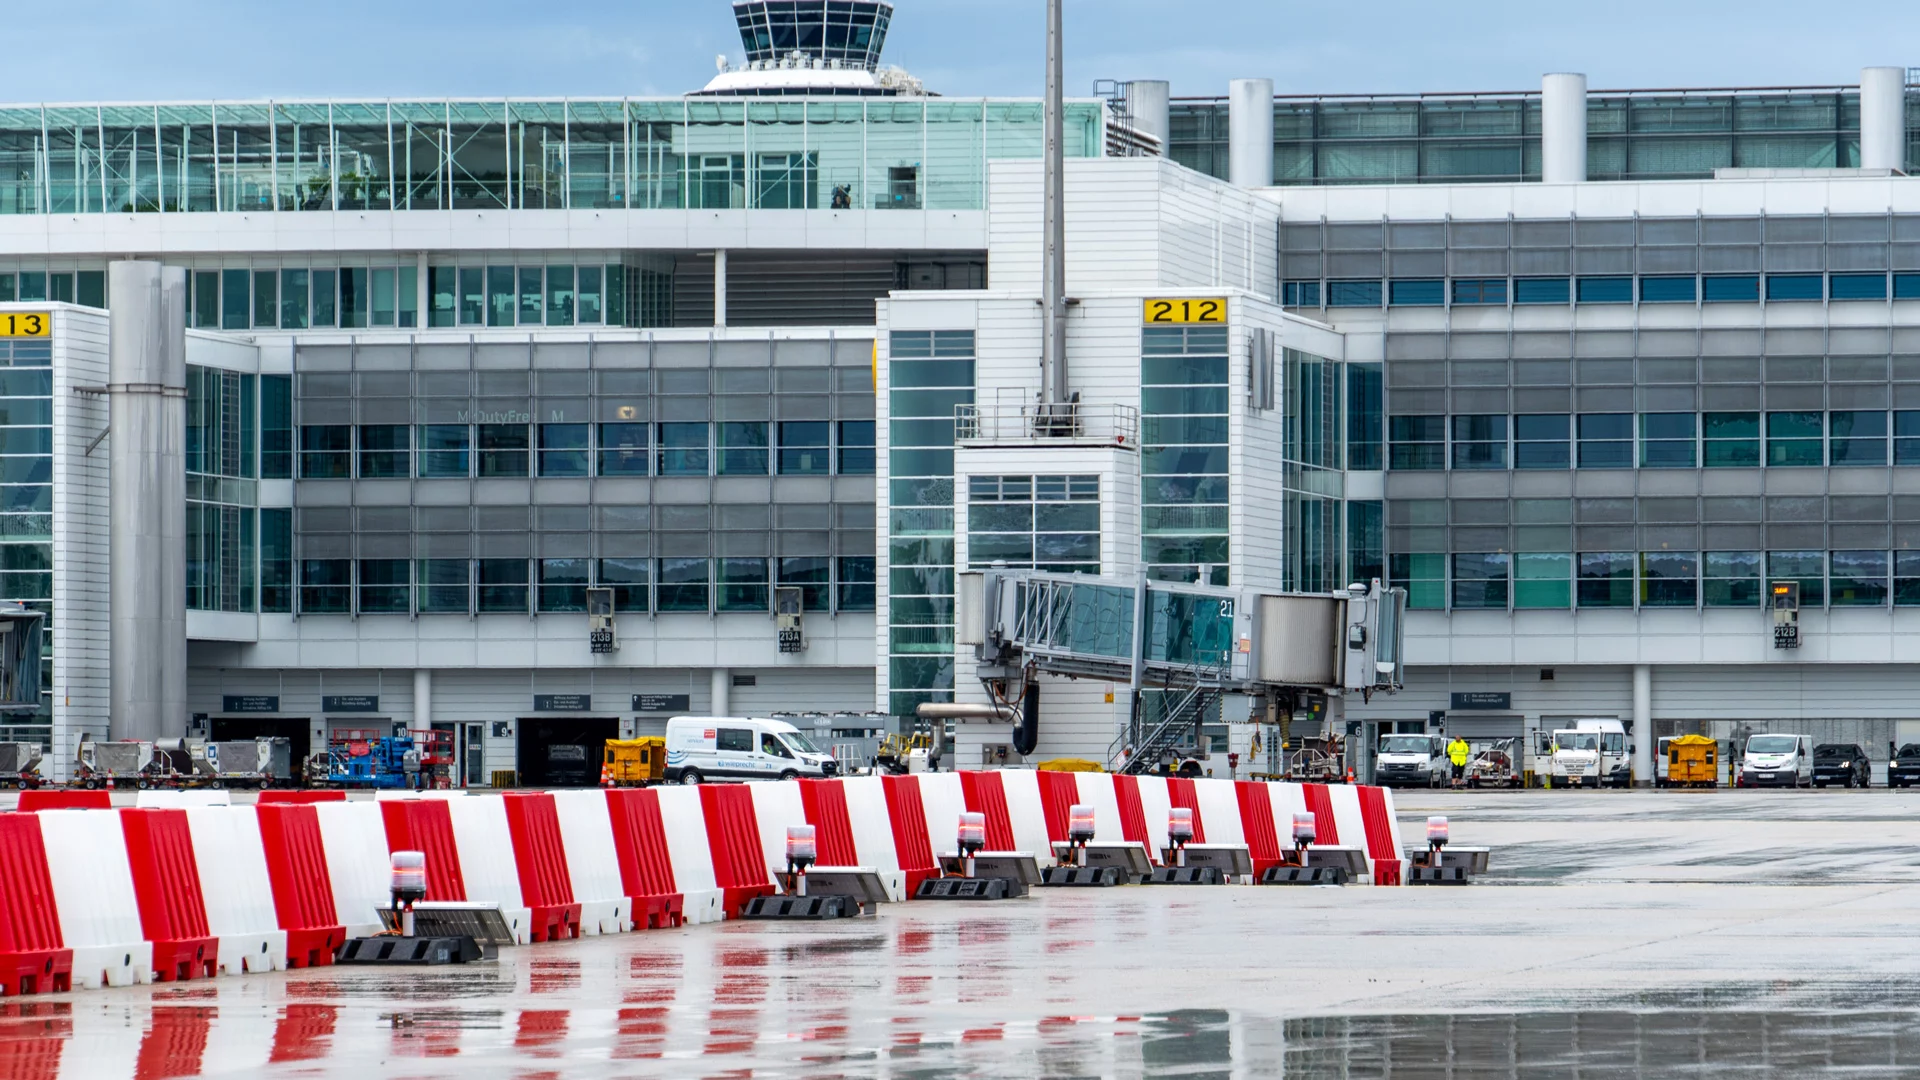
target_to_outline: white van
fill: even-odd
[[[1385,734],[1380,737],[1374,760],[1373,784],[1383,787],[1404,786],[1445,786],[1451,783],[1451,765],[1446,752],[1446,739],[1441,735],[1418,734]]]
[[[1753,787],[1768,786],[1811,787],[1813,778],[1813,750],[1810,736],[1795,734],[1755,734],[1746,743],[1740,775],[1741,786]]]
[[[837,760],[813,744],[797,727],[785,721],[767,718],[682,716],[671,718],[667,723],[665,780],[670,783],[695,784],[710,780],[825,778],[839,773]]]

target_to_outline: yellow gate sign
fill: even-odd
[[[1148,325],[1162,325],[1208,323],[1225,323],[1227,319],[1227,302],[1224,297],[1209,298],[1147,298],[1143,304],[1143,322]]]
[[[50,337],[50,315],[46,312],[0,312],[0,338],[33,337]]]

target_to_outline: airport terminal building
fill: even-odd
[[[1549,76],[1540,92],[1447,97],[1277,98],[1264,80],[1237,81],[1229,99],[1174,99],[1151,81],[1066,104],[1068,352],[1081,444],[1037,446],[1017,421],[1039,389],[1041,103],[942,96],[878,62],[890,4],[736,2],[747,60],[679,98],[24,105],[0,108],[0,317],[42,315],[49,330],[0,339],[0,593],[50,611],[47,707],[13,731],[50,741],[59,776],[80,734],[107,732],[108,463],[106,266],[132,256],[186,271],[186,706],[169,730],[286,735],[312,748],[339,730],[440,726],[453,731],[467,782],[558,782],[605,738],[653,730],[672,713],[820,712],[825,733],[883,728],[924,701],[981,700],[954,623],[955,574],[994,563],[1318,593],[1378,577],[1410,590],[1406,690],[1344,705],[1349,722],[1514,733],[1557,717],[1614,716],[1665,731],[1811,717],[1873,749],[1920,719],[1906,627],[1920,612],[1920,208],[1904,72],[1869,68],[1859,88],[1590,94],[1579,77]],[[1059,686],[1038,756],[1105,756],[1128,707],[1124,686]],[[587,589],[613,589],[617,650],[592,649]],[[778,589],[799,589],[803,642],[782,641],[772,605]],[[1763,602],[1788,580],[1801,605],[1791,642]],[[960,757],[1006,742],[1002,724],[966,724]]]

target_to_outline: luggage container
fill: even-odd
[[[1660,786],[1677,787],[1717,787],[1719,762],[1717,740],[1701,735],[1687,734],[1663,741],[1666,776],[1659,778]]]
[[[85,789],[110,788],[125,786],[151,786],[155,778],[155,753],[153,744],[141,741],[83,741],[78,750],[75,783]],[[158,771],[169,771],[162,765]]]
[[[39,743],[11,742],[0,744],[0,786],[13,786],[24,790],[38,788],[44,782],[37,769],[45,753]]]

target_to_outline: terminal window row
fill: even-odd
[[[417,265],[252,269],[194,270],[189,276],[189,310],[193,326],[212,330],[420,327]],[[617,326],[626,324],[626,267],[616,263],[485,266],[430,266],[427,271],[427,326],[438,328],[462,326]],[[23,292],[30,278],[43,294],[49,281],[66,283],[67,299],[74,299],[75,274],[19,274]],[[0,274],[0,299],[14,299],[7,292],[12,276]]]
[[[1409,415],[1389,417],[1389,468],[1396,470],[1498,470],[1509,469],[1749,467],[1762,466],[1861,466],[1920,465],[1920,411],[1842,410],[1764,412]]]
[[[1409,607],[1426,609],[1504,609],[1761,607],[1765,592],[1762,583],[1785,580],[1800,582],[1802,607],[1920,606],[1920,551],[1857,550],[1851,551],[1802,551],[1514,552],[1389,555],[1390,581],[1409,590]]]
[[[766,422],[607,422],[354,425],[305,425],[299,429],[301,479],[360,479],[538,477],[690,477],[756,475],[873,475],[875,471],[875,421],[868,420]]]
[[[1809,273],[1672,275],[1421,279],[1334,279],[1323,281],[1292,281],[1282,284],[1282,306],[1347,308],[1664,303],[1739,303],[1813,301],[1884,301],[1888,299],[1920,299],[1920,274],[1872,272],[1868,273]]]
[[[771,610],[771,590],[775,585],[801,588],[804,612],[869,612],[875,610],[875,558],[871,556],[765,558],[649,558],[301,559],[297,607],[299,614],[521,614],[585,612],[588,586],[611,587],[616,611],[634,613],[765,613]],[[285,587],[286,567],[262,564],[262,610],[289,611],[294,591]]]

